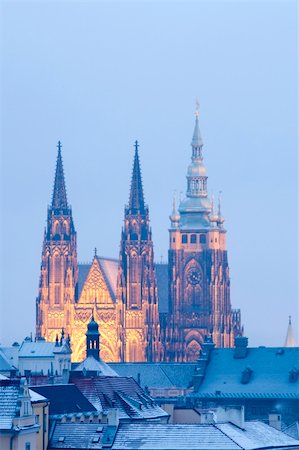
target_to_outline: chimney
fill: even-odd
[[[248,338],[243,336],[239,336],[235,338],[235,346],[234,357],[235,359],[239,359],[246,358],[248,351]]]
[[[269,413],[269,425],[274,428],[280,431],[281,431],[281,415],[274,411]]]
[[[206,412],[202,412],[201,415],[201,419],[200,423],[203,424],[215,424],[216,420],[216,415],[214,411],[210,411]]]
[[[242,429],[246,428],[245,427],[244,408],[244,406],[238,406],[234,405],[232,406],[228,406],[218,407],[216,411],[216,423],[224,423],[229,422],[238,427]]]
[[[196,367],[193,376],[192,383],[195,392],[198,392],[200,386],[204,379],[206,370],[211,356],[211,353],[215,345],[211,337],[205,336],[205,339],[203,343],[201,343],[201,353],[199,358],[197,361]]]
[[[118,427],[119,423],[119,410],[116,408],[110,408],[107,415],[107,420],[108,426],[117,427]]]

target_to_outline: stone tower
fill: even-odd
[[[38,297],[36,303],[37,309],[36,332],[38,337],[43,337],[48,341],[54,341],[56,335],[63,328],[66,334],[71,334],[73,318],[73,308],[78,276],[76,240],[76,233],[73,222],[72,211],[67,201],[66,189],[61,152],[61,144],[59,140],[53,193],[51,206],[48,207],[47,222],[44,237],[42,252],[41,272]]]
[[[160,360],[161,354],[161,347],[159,339],[159,322],[156,275],[153,259],[153,250],[152,235],[149,223],[149,212],[144,200],[137,140],[135,146],[135,151],[129,203],[125,208],[124,226],[122,230],[118,279],[118,302],[120,309],[119,315],[120,319],[121,359],[128,362],[141,361],[153,361]]]
[[[161,317],[162,337],[165,348],[165,361],[193,361],[198,358],[200,350],[200,344],[206,336],[212,335],[214,343],[219,347],[229,347],[233,345],[233,329],[232,312],[230,300],[230,283],[226,244],[226,232],[223,227],[224,220],[221,213],[219,199],[218,212],[215,212],[214,201],[209,199],[207,188],[207,173],[203,160],[203,144],[199,129],[198,111],[197,110],[193,136],[191,145],[192,149],[191,161],[187,173],[187,187],[186,198],[180,202],[178,212],[174,202],[173,211],[170,217],[171,225],[169,232],[169,317]]]

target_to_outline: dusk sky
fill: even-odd
[[[20,2],[8,1],[1,4],[1,298],[0,344],[9,345],[35,331],[35,301],[38,291],[42,241],[48,205],[51,201],[58,140],[62,141],[62,151],[68,194],[78,238],[78,258],[80,262],[91,261],[95,246],[101,256],[118,257],[124,206],[128,200],[135,139],[139,140],[145,199],[149,206],[156,261],[167,261],[169,216],[174,192],[185,194],[187,168],[190,159],[196,97],[200,103],[200,126],[204,144],[204,160],[209,174],[208,185],[209,193],[222,191],[222,210],[225,220],[231,279],[231,300],[234,308],[241,308],[243,325],[250,345],[280,346],[284,344],[289,314],[296,328],[298,307],[297,298],[297,23],[296,2],[92,2]]]

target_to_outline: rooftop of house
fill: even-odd
[[[70,348],[67,343],[63,343],[62,345],[58,344],[58,345],[54,342],[39,341],[33,342],[25,339],[19,348],[19,358],[54,358],[56,354],[71,354]]]
[[[55,428],[49,443],[49,450],[62,448],[67,449],[93,449],[112,448],[112,450],[127,450],[131,449],[156,450],[168,449],[177,450],[249,450],[253,450],[270,448],[275,449],[298,448],[299,442],[279,431],[260,422],[245,422],[244,430],[230,423],[204,425],[200,424],[194,425],[181,424],[173,425],[150,422],[140,423],[119,423],[118,428],[107,425],[100,425],[92,423],[56,423]],[[109,429],[114,428],[110,434]]]
[[[115,370],[120,376],[132,377],[144,388],[146,387],[160,389],[168,389],[175,388],[186,389],[191,386],[196,363],[189,363],[109,363],[109,366]]]
[[[107,430],[107,425],[103,425],[94,423],[66,423],[56,422],[54,430],[50,438],[48,448],[49,450],[54,449],[103,449],[103,437]]]
[[[20,381],[18,380],[1,379],[0,382],[0,430],[9,430],[12,428],[13,420],[16,416],[17,412],[20,386]]]
[[[90,402],[74,384],[59,384],[57,385],[53,385],[31,386],[30,390],[46,398],[50,401],[49,412],[50,416],[56,415],[74,413],[79,413],[92,412],[97,410]]]
[[[0,372],[12,372],[17,370],[7,356],[1,348],[0,350]]]
[[[203,379],[194,393],[189,394],[189,396],[204,397],[212,397],[221,398],[225,397],[270,398],[282,398],[299,399],[299,348],[281,348],[260,347],[256,348],[245,348],[242,354],[236,357],[236,349],[232,348],[215,348],[211,350],[210,357],[203,372],[199,360],[199,373],[204,373]]]
[[[152,398],[146,394],[133,378],[129,377],[109,376],[99,376],[101,377],[83,378],[72,378],[72,382],[76,385],[93,406],[100,412],[107,412],[112,408],[118,408],[120,419],[125,420],[129,419],[134,420],[152,419],[157,418],[168,417],[168,414],[154,402]]]

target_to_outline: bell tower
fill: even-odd
[[[207,187],[207,173],[203,159],[203,143],[199,128],[199,113],[197,108],[195,116],[195,125],[191,145],[192,150],[191,159],[187,172],[187,185],[186,198],[181,201],[177,211],[175,203],[170,218],[171,223],[169,231],[169,301],[170,317],[167,323],[163,323],[163,341],[165,348],[166,361],[194,361],[198,358],[201,344],[206,336],[212,336],[217,347],[229,347],[233,345],[233,335],[232,312],[230,300],[230,287],[229,270],[226,246],[226,232],[223,226],[224,219],[221,212],[220,197],[217,214],[215,210],[214,201],[209,199]]]
[[[126,362],[145,361],[155,361],[160,359],[159,322],[156,275],[154,263],[152,235],[149,223],[149,212],[144,200],[138,149],[139,145],[136,140],[129,202],[125,209],[124,225],[122,231],[120,249],[120,257],[118,277],[118,302],[120,306],[120,316],[121,360]]]
[[[86,339],[86,357],[93,356],[96,360],[100,361],[100,335],[98,323],[96,322],[94,318],[94,314],[92,314],[92,316],[91,320],[88,324],[87,326]]]
[[[74,227],[71,208],[67,202],[67,198],[61,151],[61,142],[59,141],[57,146],[58,150],[55,175],[54,186],[51,205],[48,207],[47,222],[44,237],[42,252],[41,272],[38,297],[36,303],[36,332],[37,336],[42,337],[49,341],[55,341],[55,336],[63,328],[67,334],[71,335],[71,330],[73,318],[73,308],[76,290],[78,276],[76,232]]]

